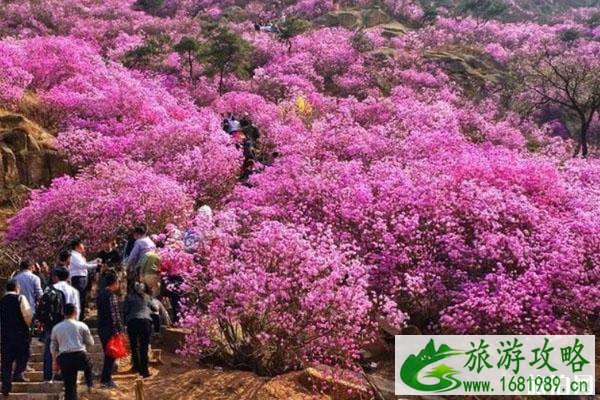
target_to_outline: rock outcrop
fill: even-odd
[[[408,28],[399,22],[395,20],[385,12],[379,8],[367,8],[360,10],[346,10],[329,12],[321,16],[314,20],[315,24],[330,27],[343,27],[352,30],[379,27],[383,29],[383,34],[387,37],[393,37],[398,36],[407,32]]]
[[[60,156],[55,146],[55,138],[40,126],[22,115],[0,110],[0,204],[10,202],[17,198],[21,197],[28,188],[33,188],[48,184],[52,178],[64,174],[68,171],[67,164]]]
[[[358,29],[361,25],[361,19],[360,12],[356,11],[348,10],[346,11],[340,11],[330,12],[323,15],[314,20],[316,24],[325,26],[330,27],[343,27],[347,29]]]
[[[488,83],[496,85],[501,85],[505,83],[508,78],[503,70],[503,67],[489,56],[472,51],[468,49],[451,48],[431,51],[425,53],[426,58],[437,63],[465,90],[467,94],[474,96],[485,95],[485,88]]]
[[[399,22],[390,22],[379,26],[382,30],[382,34],[384,37],[391,38],[400,36],[405,34],[410,30],[406,26]]]

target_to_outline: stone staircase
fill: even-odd
[[[17,383],[13,383],[13,389],[8,399],[31,400],[62,400],[64,390],[62,382],[44,382],[43,375],[43,358],[44,344],[34,337],[31,343],[31,355],[28,364],[28,369],[25,376],[30,382]],[[91,328],[95,344],[87,349],[92,362],[94,374],[94,384],[98,386],[99,382],[98,377],[101,371],[103,363],[103,352],[99,337],[95,328]],[[161,349],[152,349],[149,356],[151,363],[161,363]],[[84,385],[83,377],[83,373],[79,372],[80,392],[87,390]]]
[[[63,398],[63,386],[62,382],[44,382],[43,375],[43,358],[44,344],[36,338],[33,338],[31,344],[31,355],[28,364],[28,369],[25,376],[30,382],[18,383],[13,383],[13,388],[9,398],[33,400],[59,400]],[[95,329],[92,329],[95,344],[88,349],[94,368],[94,372],[98,372],[102,368],[103,356],[102,348],[99,338]],[[80,380],[84,374],[80,372]]]

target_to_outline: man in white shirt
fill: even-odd
[[[97,259],[89,263],[84,256],[85,252],[85,247],[81,239],[77,238],[71,241],[71,259],[69,268],[73,287],[79,291],[79,320],[83,320],[85,318],[85,314],[87,302],[88,286],[88,277],[89,271],[98,268],[99,260]]]
[[[2,390],[3,396],[8,396],[12,388],[13,381],[18,382],[25,382],[24,374],[30,354],[30,347],[31,339],[29,329],[31,325],[33,314],[27,298],[19,293],[19,288],[18,283],[14,280],[9,280],[6,285],[6,293],[0,300],[0,355]]]
[[[65,400],[77,400],[77,374],[79,370],[83,370],[88,388],[91,389],[93,385],[92,370],[92,364],[86,350],[86,346],[92,346],[94,343],[90,330],[86,324],[77,320],[76,305],[72,304],[66,304],[65,309],[65,320],[54,327],[51,336],[51,348],[53,360],[53,369],[56,373],[59,366],[62,373],[65,391]]]
[[[59,265],[53,272],[53,288],[61,291],[64,296],[64,304],[75,304],[76,319],[79,317],[79,292],[68,283],[69,275],[69,271],[65,267],[69,265],[70,257],[70,253],[67,251],[62,251],[59,256]],[[45,326],[44,336],[45,340],[44,345],[43,368],[44,380],[49,382],[52,378],[52,359],[50,347],[51,347],[51,333],[53,326]]]
[[[75,288],[68,282],[69,276],[69,271],[64,268],[57,268],[54,272],[55,277],[59,281],[52,286],[57,289],[64,293],[65,299],[65,304],[75,304],[77,314],[77,318],[79,318],[81,312],[80,308],[80,295],[79,291]]]

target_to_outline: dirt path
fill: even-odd
[[[144,380],[144,393],[147,400],[163,399],[174,400],[319,400],[328,400],[327,396],[316,397],[298,383],[298,373],[289,374],[269,380],[248,372],[238,371],[221,371],[196,367],[191,363],[187,363],[175,355],[163,353],[163,365],[152,367],[151,371],[155,376]],[[79,398],[87,400],[130,400],[135,399],[134,388],[137,377],[131,374],[119,373],[113,377],[119,386],[116,390],[95,389],[92,394],[82,394]],[[129,367],[129,363],[124,363],[119,370],[126,371]]]

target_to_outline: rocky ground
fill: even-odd
[[[154,376],[142,382],[145,399],[197,400],[195,399],[218,400],[299,400],[328,399],[330,396],[313,396],[300,382],[299,378],[302,373],[294,373],[285,375],[272,379],[265,379],[248,372],[236,371],[225,371],[207,368],[199,368],[188,362],[182,361],[180,357],[172,354],[163,354],[163,365],[152,367]],[[97,389],[91,394],[84,394],[80,398],[87,400],[129,400],[135,397],[136,376],[130,374],[120,373],[115,376],[115,380],[119,385],[118,389],[112,390],[105,390]],[[130,364],[124,363],[119,370],[127,370]]]
[[[263,378],[249,372],[224,370],[217,368],[199,367],[192,362],[183,360],[173,353],[163,352],[163,364],[152,368],[154,376],[143,381],[144,395],[149,399],[194,400],[198,399],[215,400],[321,400],[396,399],[390,392],[393,388],[393,361],[382,362],[377,371],[370,375],[371,381],[382,389],[372,396],[365,396],[356,392],[352,395],[338,393],[333,395],[313,395],[306,386],[307,371],[290,373],[271,379]],[[84,394],[81,398],[88,400],[128,400],[134,398],[136,379],[133,375],[122,373],[115,376],[120,388],[113,390],[96,390],[91,394]],[[491,398],[460,396],[450,397],[411,397],[410,400],[486,400]],[[600,386],[600,338],[596,348],[596,388]],[[521,397],[519,400],[545,400],[550,398]],[[120,370],[127,370],[130,364],[124,363]],[[600,400],[600,394],[597,389],[594,400]],[[501,397],[505,400],[518,400],[509,397]],[[592,400],[589,396],[585,400]]]

